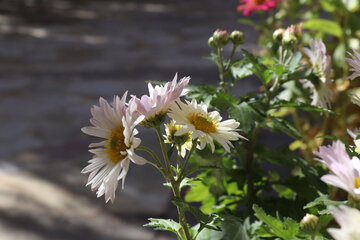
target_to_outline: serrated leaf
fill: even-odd
[[[270,233],[285,240],[289,240],[293,238],[298,234],[299,230],[299,224],[295,221],[290,218],[284,218],[284,222],[283,222],[278,219],[268,215],[264,212],[264,210],[256,205],[255,206],[254,204],[253,209],[255,212],[255,216],[260,220],[267,224],[269,228]]]
[[[246,228],[243,224],[240,218],[234,216],[228,215],[221,215],[222,219],[223,217],[223,222],[221,226],[222,230],[224,233],[225,238],[230,240],[250,240],[250,239],[247,233]]]
[[[342,35],[342,29],[340,25],[337,22],[325,19],[311,19],[303,23],[303,28],[314,30],[332,35],[337,37],[341,37]]]
[[[326,194],[319,193],[320,195],[319,197],[314,200],[303,207],[305,209],[311,208],[317,206],[324,206],[325,208],[324,210],[320,211],[318,211],[320,215],[326,214],[330,214],[330,213],[327,207],[330,206],[336,206],[343,205],[347,203],[347,201],[336,201],[330,200],[328,195]]]
[[[252,128],[253,123],[254,125],[254,120],[259,117],[259,116],[250,105],[246,102],[243,102],[238,105],[232,105],[232,107],[228,110],[230,117],[240,122],[240,127],[245,133],[249,132]]]
[[[201,227],[203,227],[219,231],[221,229],[217,226],[211,224],[219,217],[217,215],[213,214],[210,215],[206,214],[205,214],[200,210],[186,203],[180,198],[175,198],[172,202],[173,202],[173,204],[180,208],[182,208],[184,211],[192,213],[193,215],[197,220],[200,224]]]
[[[194,184],[192,182],[195,180],[192,178],[185,177],[181,182],[179,187],[180,189],[180,191],[183,187],[190,186],[194,186]]]
[[[270,108],[275,109],[283,107],[290,107],[299,108],[306,111],[312,111],[316,112],[329,114],[332,115],[336,113],[328,109],[322,108],[315,106],[307,104],[300,102],[293,102],[280,100],[271,105]]]
[[[232,77],[237,81],[248,76],[252,75],[253,73],[251,69],[253,68],[253,64],[247,61],[242,60],[237,62],[236,62],[232,65],[230,69]]]
[[[273,117],[270,116],[269,119],[272,121],[268,121],[266,124],[269,128],[277,132],[283,132],[296,139],[297,139],[301,138],[301,134],[298,131],[290,122],[283,118]]]
[[[223,110],[227,110],[233,105],[231,104],[236,104],[237,102],[235,98],[232,94],[228,93],[217,93],[213,99],[212,98],[211,105],[213,106],[217,108],[218,109]]]
[[[194,232],[198,232],[200,230],[200,232],[197,237],[196,240],[219,240],[223,239],[224,235],[225,234],[221,231],[217,231],[210,229],[206,228],[204,229],[200,229],[200,225],[200,224],[198,224],[191,228]]]
[[[175,233],[179,239],[184,239],[184,238],[180,233],[180,229],[182,228],[180,224],[176,222],[171,219],[164,219],[152,218],[147,219],[151,222],[148,223],[143,225],[143,226],[148,227],[152,227],[155,229],[153,230],[169,231]]]
[[[268,80],[269,82],[269,78],[272,77],[272,72],[268,71],[266,74],[267,69],[265,65],[264,65],[260,62],[259,57],[255,57],[255,56],[244,49],[242,49],[242,53],[243,52],[246,59],[250,62],[251,62],[253,66],[251,70],[265,85]]]

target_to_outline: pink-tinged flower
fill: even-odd
[[[85,127],[81,129],[86,134],[97,137],[104,138],[105,140],[97,143],[93,143],[88,146],[92,149],[88,151],[94,154],[93,158],[89,161],[90,164],[81,171],[85,174],[90,172],[87,185],[91,185],[93,191],[97,190],[97,198],[105,194],[105,200],[107,203],[110,199],[113,202],[115,198],[115,193],[118,183],[122,178],[122,188],[124,188],[125,179],[129,168],[130,161],[140,165],[144,165],[147,161],[143,158],[135,154],[135,148],[139,146],[141,141],[139,138],[134,137],[137,133],[135,127],[142,119],[136,112],[136,104],[131,99],[127,108],[125,104],[127,93],[120,99],[117,95],[111,105],[104,99],[100,98],[100,106],[95,106],[91,109],[92,117],[90,121],[93,126]]]
[[[310,61],[312,65],[312,67],[315,73],[323,83],[327,82],[327,78],[331,75],[332,72],[331,67],[331,58],[330,56],[326,54],[326,47],[322,40],[311,39],[309,44],[311,49],[307,48],[302,49],[306,55],[310,58]]]
[[[360,76],[360,55],[357,51],[353,50],[354,54],[353,56],[349,51],[348,54],[352,57],[350,58],[345,58],[346,60],[350,65],[351,66],[350,71],[353,71],[352,76],[351,74],[348,78],[352,80]]]
[[[309,58],[312,65],[313,70],[315,74],[318,78],[311,81],[306,79],[302,80],[304,84],[304,86],[309,88],[312,95],[312,100],[311,104],[323,108],[329,108],[333,95],[331,88],[330,89],[329,84],[331,81],[329,78],[332,73],[331,64],[331,57],[326,54],[326,48],[322,40],[310,39],[310,48],[303,48],[304,52]]]
[[[240,0],[240,4],[237,8],[238,13],[239,12],[243,12],[244,16],[248,17],[250,13],[255,10],[255,11],[264,10],[262,11],[267,11],[275,7],[278,2],[280,2],[280,0]]]
[[[346,151],[345,146],[339,139],[330,146],[320,146],[319,151],[314,153],[318,158],[314,159],[326,165],[330,170],[333,174],[324,175],[321,179],[324,182],[342,189],[346,191],[356,199],[360,199],[360,160],[356,157],[350,158]]]
[[[360,220],[360,211],[354,208],[350,208],[350,207],[344,205],[340,205],[339,208],[333,207],[334,206],[329,207],[331,213],[334,217],[336,221],[340,226],[341,228],[339,229],[335,228],[331,228],[327,229],[327,230],[332,237],[336,240],[359,240],[360,238],[360,230],[359,226]]]
[[[158,85],[154,87],[149,82],[148,86],[149,90],[149,95],[143,95],[140,100],[134,96],[132,96],[135,101],[137,105],[137,110],[140,114],[144,116],[144,120],[141,124],[146,127],[150,127],[159,125],[165,120],[166,114],[171,104],[177,99],[181,96],[186,95],[187,91],[183,89],[186,87],[191,77],[184,77],[177,84],[177,73],[174,78],[171,82],[167,82],[164,86]]]

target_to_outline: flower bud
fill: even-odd
[[[229,41],[229,35],[227,31],[226,30],[222,30],[218,29],[213,33],[213,39],[215,43],[218,47],[222,47],[226,45]]]
[[[273,34],[273,40],[277,42],[281,43],[283,36],[283,34],[285,30],[281,28],[277,29],[276,29]]]
[[[292,31],[285,30],[284,34],[283,35],[282,42],[281,40],[282,45],[286,48],[291,48],[295,47],[298,43],[298,40],[294,33],[290,32]]]
[[[217,49],[217,45],[216,45],[213,37],[211,37],[208,39],[208,43],[209,47],[214,48],[212,49]]]
[[[244,44],[246,39],[243,33],[239,31],[236,30],[234,31],[230,34],[230,38],[233,44],[236,46]]]
[[[313,235],[317,233],[319,229],[320,225],[320,221],[318,217],[312,214],[306,214],[300,222],[300,227],[302,231],[308,234]]]
[[[186,142],[191,141],[191,133],[189,132],[182,135],[176,135],[176,133],[181,127],[181,125],[177,125],[175,121],[173,119],[169,124],[165,124],[166,137],[166,141],[165,142],[173,144],[177,146],[181,146],[185,144]]]

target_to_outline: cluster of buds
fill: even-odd
[[[245,43],[245,37],[243,33],[237,30],[233,31],[232,31],[230,35],[229,34],[226,30],[217,29],[209,39],[208,41],[208,45],[212,48],[214,49],[221,48],[228,44],[230,40],[235,46],[241,45]]]
[[[274,31],[273,36],[273,40],[278,43],[287,48],[292,48],[294,47],[301,42],[302,36],[302,22],[299,26],[292,25],[286,29],[284,29],[280,28]]]

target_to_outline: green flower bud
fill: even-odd
[[[277,42],[281,43],[283,36],[285,30],[281,28],[280,28],[276,30],[275,30],[273,34],[273,40]]]
[[[233,44],[236,46],[244,44],[246,39],[243,33],[239,31],[236,30],[234,31],[230,34],[230,38]]]
[[[298,40],[294,33],[292,33],[289,31],[285,31],[283,35],[282,42],[281,40],[282,45],[286,48],[293,48],[298,44]]]
[[[313,235],[317,233],[319,229],[320,225],[320,221],[318,217],[314,215],[310,214],[306,214],[300,222],[300,227],[302,231],[310,235]]]
[[[218,47],[222,47],[226,45],[229,41],[230,38],[228,32],[226,30],[222,30],[218,29],[213,33],[213,39],[215,43]]]
[[[217,46],[215,42],[213,37],[211,37],[208,39],[208,43],[209,47],[214,48],[212,49],[217,49]]]

